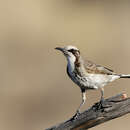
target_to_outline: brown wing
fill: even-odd
[[[110,75],[115,74],[113,71],[113,70],[107,68],[100,65],[98,65],[88,60],[86,60],[84,64],[85,66],[85,68],[88,73],[101,74],[105,74]]]

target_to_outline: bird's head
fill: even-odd
[[[67,59],[74,60],[74,61],[78,58],[80,57],[80,52],[78,48],[74,46],[69,45],[62,48],[63,47],[57,47],[54,49],[61,51]]]

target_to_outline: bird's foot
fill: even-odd
[[[80,111],[77,111],[73,117],[68,120],[68,121],[72,121],[76,119],[77,119],[80,114]]]
[[[103,110],[104,108],[104,99],[103,99],[101,100],[99,101],[101,102],[96,103],[93,107],[94,110],[98,111],[99,110]]]
[[[100,102],[96,104],[95,103],[96,107],[97,110],[104,109],[104,103],[103,105],[104,101],[105,100],[100,100]]]
[[[113,106],[111,104],[106,102],[106,100],[105,102],[103,98],[102,100],[99,101],[101,102],[96,103],[93,107],[95,111],[100,111],[98,110],[105,111],[105,108],[108,108]]]

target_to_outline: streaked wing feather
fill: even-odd
[[[85,68],[88,73],[100,74],[104,74],[111,75],[116,73],[112,72],[114,71],[110,69],[102,66],[100,65],[98,65],[88,60],[86,60],[84,64],[85,66]]]

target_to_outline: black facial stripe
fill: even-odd
[[[78,50],[71,49],[69,50],[68,51],[74,54],[78,52],[80,55],[80,51]]]
[[[68,51],[72,53],[76,50],[73,49],[68,50]]]

